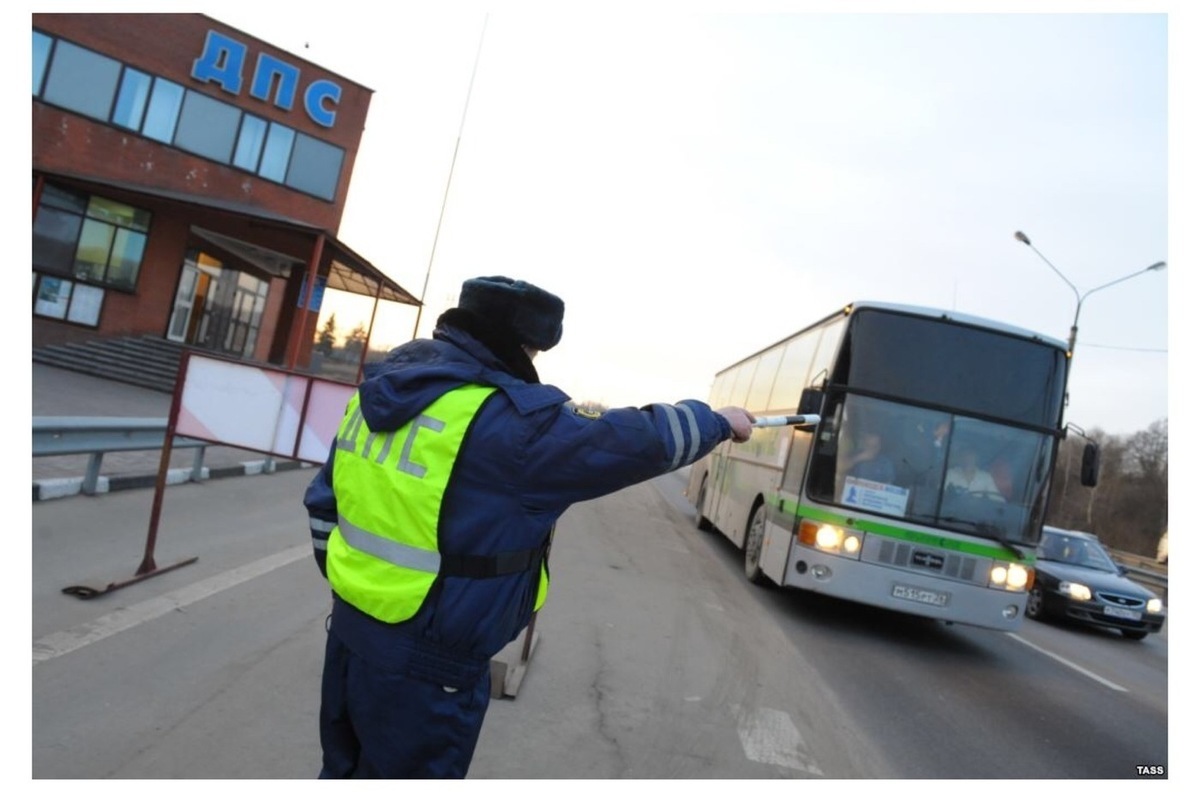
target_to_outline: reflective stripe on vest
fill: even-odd
[[[328,542],[327,575],[333,590],[346,601],[379,620],[392,623],[407,620],[417,612],[437,576],[440,565],[437,535],[441,505],[461,444],[476,413],[496,388],[469,384],[443,395],[409,423],[392,432],[371,432],[362,417],[359,394],[352,396],[337,435],[333,474],[334,493],[337,498],[339,519]]]

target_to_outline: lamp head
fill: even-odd
[[[1016,231],[1014,236],[1018,241],[1023,243],[1027,245],[1031,245],[1031,241],[1024,233],[1020,231]]]

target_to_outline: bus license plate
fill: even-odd
[[[912,587],[900,584],[894,584],[892,592],[893,597],[941,607],[947,606],[950,598],[948,593]]]
[[[1109,606],[1105,606],[1102,611],[1106,616],[1135,621],[1139,621],[1143,618],[1140,611]]]

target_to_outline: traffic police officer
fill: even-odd
[[[333,592],[322,683],[320,735],[323,752],[322,777],[466,777],[490,698],[490,659],[521,633],[545,599],[549,581],[547,556],[555,521],[574,503],[596,498],[692,463],[725,439],[748,440],[753,418],[740,408],[713,409],[697,400],[588,414],[574,409],[561,389],[540,383],[531,358],[560,342],[564,305],[558,297],[529,283],[496,275],[465,281],[458,304],[439,318],[431,339],[417,339],[397,348],[373,368],[350,401],[329,457],[305,493],[316,561]]]

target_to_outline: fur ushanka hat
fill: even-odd
[[[531,284],[501,276],[472,278],[463,283],[457,307],[468,311],[486,320],[493,325],[507,327],[520,343],[541,351],[549,350],[561,340],[564,303],[560,298]]]

